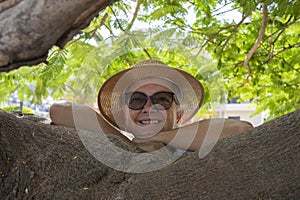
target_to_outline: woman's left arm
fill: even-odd
[[[198,121],[198,122],[178,128],[169,131],[161,132],[154,136],[149,138],[137,139],[132,140],[137,143],[150,143],[157,142],[171,145],[171,146],[182,149],[186,149],[191,151],[195,151],[199,150],[205,140],[205,144],[210,144],[217,140],[221,139],[225,137],[231,136],[253,128],[253,126],[248,122],[229,119],[208,119],[206,120]]]

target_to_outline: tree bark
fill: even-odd
[[[0,2],[0,72],[6,72],[24,65],[33,65],[45,61],[47,56],[48,50],[55,45],[56,45],[62,48],[69,40],[81,30],[88,25],[91,20],[104,8],[117,0],[67,0],[63,1],[59,0],[5,0]]]
[[[88,152],[74,129],[44,124],[15,116],[0,110],[0,195],[2,199],[300,199],[300,127],[300,112],[299,110],[274,120],[252,130],[227,138],[220,140],[206,157],[200,159],[197,152],[182,157],[175,162],[159,170],[146,173],[129,173],[118,171],[106,166],[96,159]],[[111,136],[113,143],[125,149],[135,152],[141,152],[140,150],[123,142],[119,139]]]

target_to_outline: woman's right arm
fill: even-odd
[[[85,105],[78,104],[74,104],[71,102],[66,102],[62,103],[55,103],[51,105],[50,110],[50,118],[53,124],[74,128],[82,130],[87,130],[92,132],[108,134],[113,134],[118,136],[122,138],[128,143],[132,145],[137,146],[142,149],[146,151],[153,151],[158,149],[165,145],[161,143],[156,143],[138,144],[133,142],[126,137],[104,120],[100,114],[90,107]],[[102,127],[99,130],[99,124]],[[75,120],[73,119],[75,115]]]
[[[53,124],[84,130],[95,132],[101,132],[107,134],[114,134],[122,137],[126,137],[119,132],[119,131],[104,120],[101,115],[92,108],[88,106],[79,104],[74,104],[68,101],[67,102],[57,103],[52,104],[50,108],[50,118]]]

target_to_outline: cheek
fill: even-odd
[[[167,129],[171,129],[175,128],[176,124],[176,113],[174,112],[168,112],[166,117],[167,117],[165,125],[166,130]]]
[[[125,108],[123,109],[122,110],[122,116],[123,126],[127,126],[128,124],[128,122],[132,121],[136,121],[135,120],[137,117],[137,112],[133,110],[127,109],[129,108]]]
[[[126,121],[126,123],[127,123],[132,122],[130,123],[135,123],[137,119],[140,112],[135,110],[127,109],[126,110],[124,113],[124,121]]]
[[[138,113],[138,112],[133,110],[129,110],[128,113],[127,117],[130,117],[131,120],[135,121],[137,117]]]
[[[137,117],[137,112],[135,112],[129,109],[124,109],[123,111],[122,109],[123,120],[121,129],[128,132],[133,133],[134,133],[135,122]]]

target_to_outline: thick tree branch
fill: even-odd
[[[0,181],[0,196],[4,199],[135,199],[268,199],[297,199],[300,195],[299,163],[300,140],[300,112],[299,110],[240,134],[220,140],[206,157],[200,159],[198,151],[182,157],[164,168],[150,172],[137,174],[118,171],[101,163],[86,149],[76,130],[68,128],[43,124],[31,121],[25,118],[21,119],[0,110]],[[101,153],[106,146],[107,141],[99,139],[96,133],[85,133],[84,136],[92,141],[96,140],[93,150]],[[141,150],[129,145],[121,139],[107,135],[111,142],[122,149],[140,154]],[[128,167],[134,165],[138,167],[141,162],[128,160]],[[120,160],[113,157],[108,157],[118,166]],[[147,162],[151,165],[151,158]]]
[[[1,13],[6,10],[7,10],[12,7],[21,2],[23,0],[5,0],[5,1],[0,3],[0,13]]]
[[[0,14],[0,72],[12,70],[24,65],[32,65],[37,64],[46,60],[49,49],[56,45],[62,48],[70,39],[88,25],[92,18],[98,15],[99,11],[117,0],[88,0],[84,1],[78,0],[68,0],[64,1],[56,0],[51,1],[43,0],[23,0],[19,1],[8,0],[0,4],[3,6],[5,2],[14,2],[13,7],[5,6],[6,10],[2,10]]]

